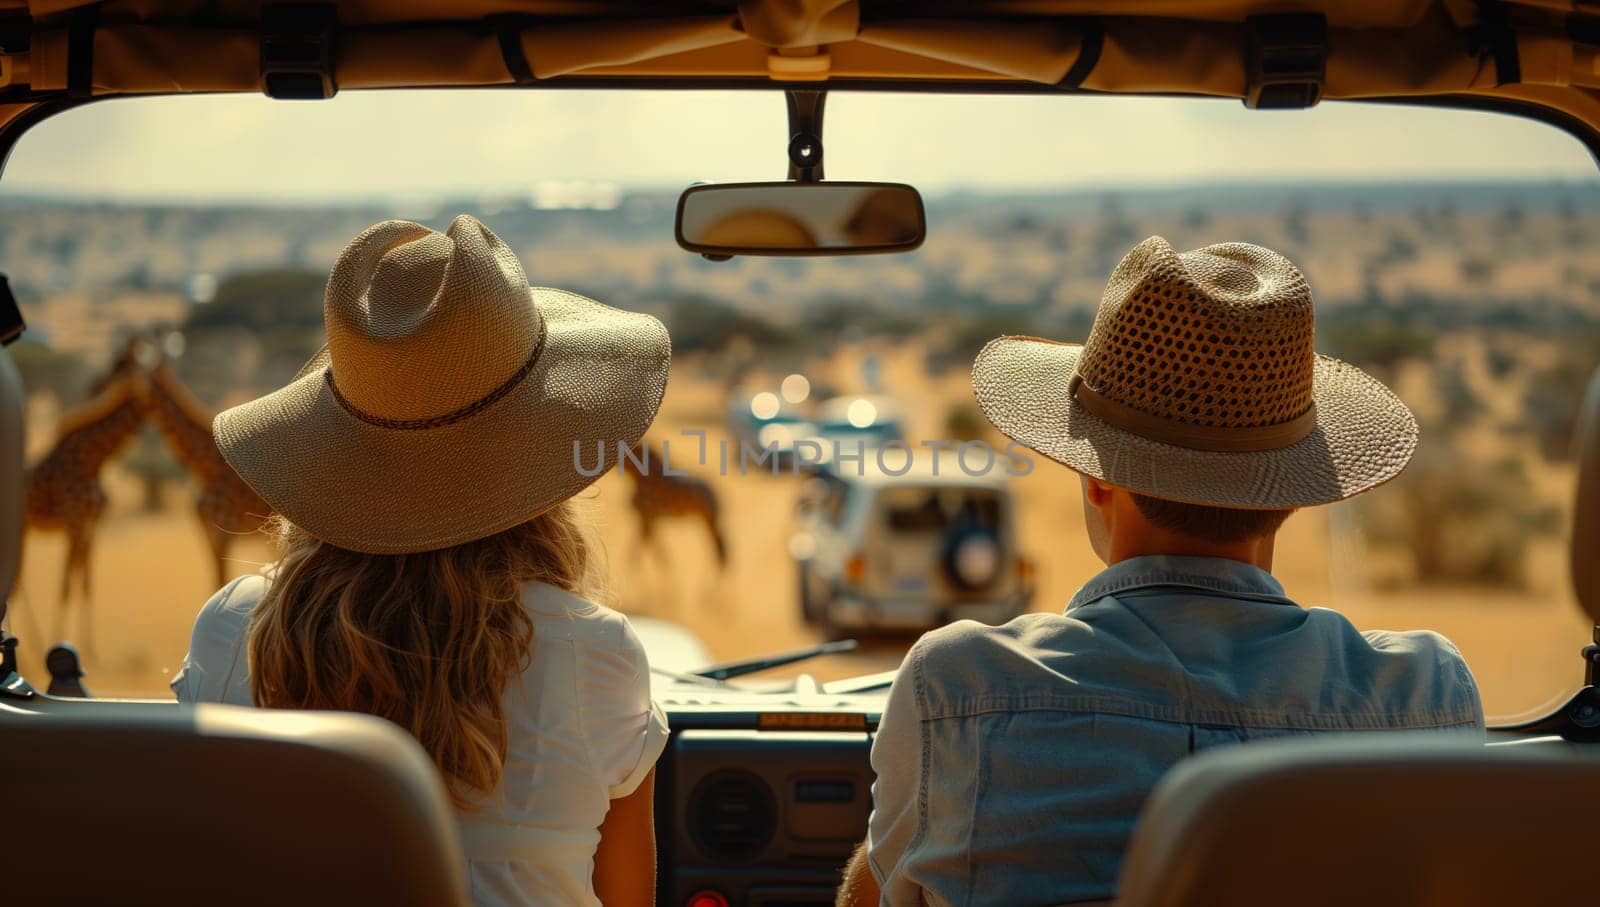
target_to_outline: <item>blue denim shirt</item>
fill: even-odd
[[[883,905],[1057,904],[1114,896],[1123,852],[1144,799],[1167,769],[1198,749],[1270,737],[1331,731],[1398,729],[1482,729],[1482,706],[1473,678],[1455,646],[1433,632],[1361,632],[1336,611],[1296,606],[1271,575],[1249,564],[1217,558],[1141,557],[1119,562],[1082,587],[1062,614],[1029,614],[996,628],[965,620],[925,635],[910,651],[893,685],[872,750],[874,810],[869,829],[869,864],[883,891]]]

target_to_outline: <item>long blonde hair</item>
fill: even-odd
[[[253,611],[248,632],[249,669],[254,702],[267,707],[357,711],[383,717],[406,729],[421,743],[443,775],[457,808],[469,809],[471,792],[493,792],[502,778],[509,737],[501,698],[509,684],[528,666],[534,629],[521,601],[521,586],[540,581],[592,599],[598,594],[598,558],[570,500],[518,526],[486,538],[445,549],[405,555],[365,555],[319,541],[288,521],[280,521],[279,534],[283,555],[266,593]]]

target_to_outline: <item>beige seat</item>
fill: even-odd
[[[1383,735],[1311,739],[1237,746],[1201,755],[1176,767],[1155,789],[1142,814],[1125,863],[1118,904],[1122,907],[1321,905],[1400,907],[1591,904],[1600,901],[1600,879],[1596,875],[1596,811],[1600,806],[1600,744],[1576,744],[1552,737],[1491,746],[1424,735]],[[1600,548],[1600,380],[1597,373],[1579,419],[1579,487],[1573,536],[1572,573],[1579,602],[1600,623],[1600,569],[1592,553]]]
[[[1345,907],[1507,907],[1595,903],[1595,805],[1600,803],[1600,761],[1577,745],[1491,747],[1430,737],[1364,735],[1243,745],[1207,753],[1179,765],[1158,786],[1141,817],[1123,872],[1119,907],[1322,905]]]
[[[77,701],[0,697],[0,811],[8,832],[0,848],[0,903],[22,905],[331,905],[380,904],[399,907],[467,904],[465,872],[454,822],[439,776],[419,746],[398,727],[368,716],[149,703]],[[0,602],[15,578],[22,508],[21,388],[8,354],[0,348]]]
[[[465,871],[452,815],[437,772],[409,735],[371,716],[150,703],[78,701],[15,705],[0,701],[0,778],[6,779],[2,809],[11,832],[0,853],[0,901],[10,904],[290,905],[381,904],[390,907],[467,904]]]

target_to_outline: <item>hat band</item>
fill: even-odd
[[[1195,450],[1238,453],[1276,450],[1288,447],[1309,435],[1317,425],[1317,414],[1314,402],[1299,416],[1287,422],[1259,427],[1210,427],[1191,424],[1137,410],[1100,393],[1075,374],[1069,386],[1069,393],[1091,414],[1113,427],[1152,441]]]
[[[354,405],[340,392],[334,379],[331,365],[324,371],[326,383],[335,399],[343,409],[360,420],[377,427],[394,430],[424,430],[442,427],[462,421],[483,411],[509,394],[531,374],[541,353],[546,334],[544,322],[541,318],[539,334],[531,354],[521,368],[503,383],[483,397],[456,410],[435,417],[407,420],[388,419],[365,412]]]

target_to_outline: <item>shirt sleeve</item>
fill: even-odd
[[[251,705],[245,648],[250,609],[258,596],[240,593],[255,588],[251,580],[264,584],[263,578],[246,576],[235,580],[218,591],[203,605],[196,619],[188,652],[180,669],[169,685],[180,703],[211,702]]]
[[[591,758],[610,799],[620,799],[635,792],[665,749],[669,730],[664,712],[651,698],[650,674],[643,646],[627,620],[619,615],[620,633],[614,635],[615,643],[595,649],[585,663],[578,684],[582,728]]]
[[[873,741],[870,759],[876,777],[872,787],[873,807],[867,836],[868,862],[882,893],[882,904],[921,904],[922,900],[920,888],[905,875],[906,864],[922,833],[924,802],[922,787],[925,768],[921,715],[916,687],[920,670],[919,649],[913,645],[894,680]]]

